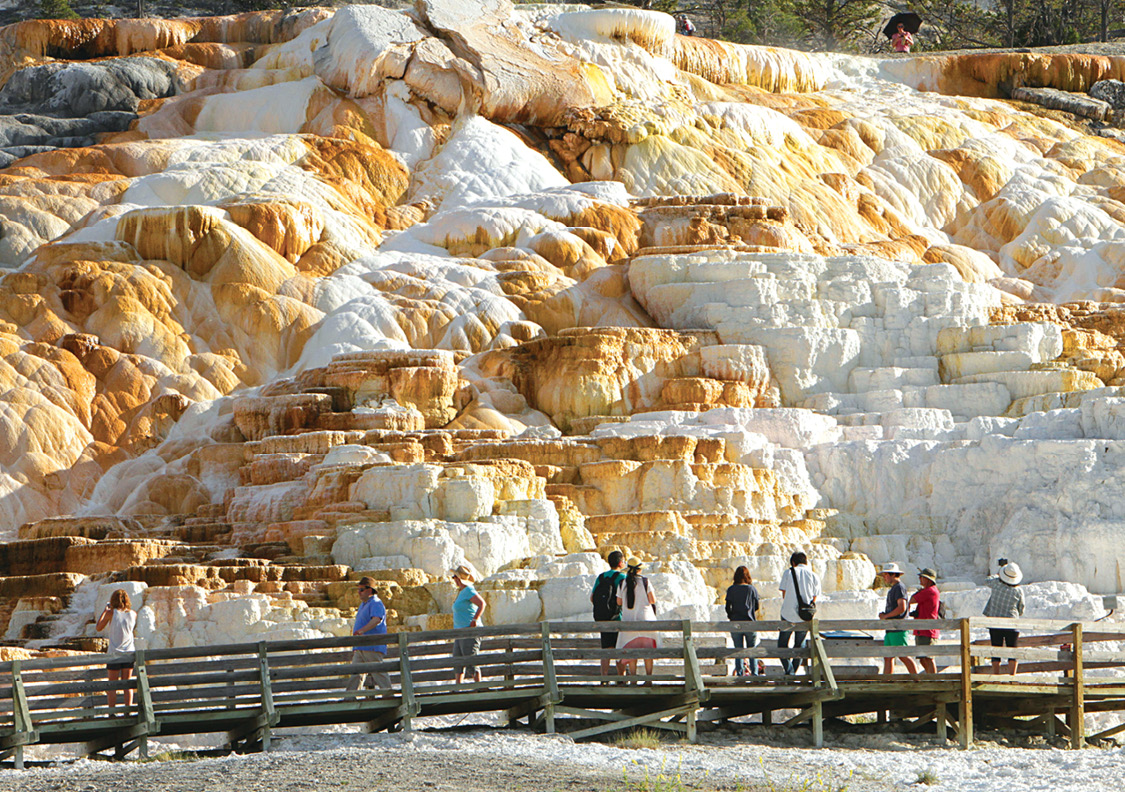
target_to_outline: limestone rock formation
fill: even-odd
[[[1121,592],[1125,506],[1113,488],[1125,465],[1125,151],[1082,118],[1107,109],[1072,95],[1123,77],[1121,58],[1009,52],[885,60],[800,53],[678,36],[670,15],[638,9],[424,0],[407,13],[365,4],[203,19],[31,21],[0,29],[0,611],[5,640],[32,648],[99,649],[91,619],[112,588],[126,587],[138,609],[140,647],[347,634],[357,575],[374,575],[393,630],[449,627],[452,565],[474,565],[494,622],[584,618],[601,555],[616,547],[649,561],[663,617],[717,619],[733,566],[747,565],[773,617],[779,577],[792,550],[803,548],[824,580],[826,617],[872,617],[875,563],[938,567],[959,615],[977,608],[978,583],[999,554],[1018,559],[1034,584],[1030,614],[1100,618],[1096,595]],[[1017,100],[1061,96],[1055,110]]]

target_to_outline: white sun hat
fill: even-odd
[[[879,573],[903,574],[905,573],[895,562],[883,565],[883,566]]]
[[[1018,564],[1010,562],[1001,568],[999,572],[999,576],[1002,581],[1013,586],[1018,585],[1023,578],[1023,574]]]

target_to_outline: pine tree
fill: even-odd
[[[36,18],[45,19],[77,19],[81,17],[71,7],[68,0],[39,0],[39,10]]]

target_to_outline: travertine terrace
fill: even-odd
[[[979,582],[998,554],[1018,559],[1029,577],[1030,617],[1101,617],[1101,595],[1123,590],[1125,442],[1125,146],[1092,133],[1083,119],[1006,100],[1016,86],[1078,91],[1125,73],[1125,58],[1020,53],[885,60],[809,54],[676,36],[671,16],[644,10],[512,5],[506,0],[420,0],[410,13],[366,5],[204,19],[33,21],[0,30],[0,540],[0,620],[10,654],[47,647],[98,648],[90,622],[107,589],[125,585],[141,608],[138,635],[146,648],[348,632],[356,575],[378,577],[395,631],[446,626],[453,590],[444,573],[466,560],[478,569],[492,622],[583,617],[599,554],[618,547],[649,560],[662,616],[711,619],[732,567],[746,563],[775,615],[777,579],[792,549],[805,548],[825,581],[824,616],[871,617],[875,563],[939,567],[953,616],[980,608]]]

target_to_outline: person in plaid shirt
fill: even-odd
[[[1022,572],[1017,564],[1001,559],[999,575],[990,577],[986,580],[986,584],[992,591],[983,612],[985,617],[1017,618],[1023,615],[1025,607],[1024,596],[1018,586],[1023,577]],[[989,628],[991,645],[996,646],[1016,647],[1019,634],[1017,630]],[[1016,674],[1018,660],[1011,657],[1008,661],[1008,674],[1012,675]],[[992,674],[999,674],[1000,658],[992,658]]]

